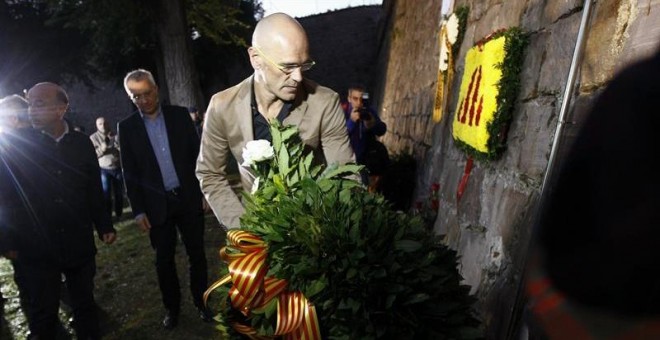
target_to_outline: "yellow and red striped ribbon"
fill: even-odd
[[[233,308],[242,312],[245,316],[249,316],[252,310],[258,310],[265,307],[271,300],[277,298],[277,322],[274,336],[280,336],[292,340],[316,340],[321,339],[318,318],[314,307],[301,292],[290,292],[286,291],[287,284],[286,280],[269,277],[265,277],[268,267],[266,263],[267,253],[267,245],[262,239],[250,233],[239,230],[232,230],[227,233],[228,245],[220,250],[220,258],[227,263],[229,268],[229,274],[212,284],[203,295],[206,302],[211,292],[224,284],[231,282],[232,286],[229,291],[230,300]],[[238,332],[252,339],[270,339],[270,337],[259,335],[256,330],[246,324],[233,323],[232,327]]]

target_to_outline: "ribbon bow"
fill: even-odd
[[[220,250],[220,256],[223,261],[228,264],[229,274],[212,284],[203,295],[205,303],[210,293],[219,287],[227,283],[232,283],[229,293],[230,300],[232,307],[248,317],[252,310],[259,311],[270,303],[272,299],[277,299],[277,321],[274,336],[282,336],[287,340],[316,340],[321,339],[317,315],[314,307],[301,292],[287,292],[286,288],[288,284],[286,280],[266,276],[268,267],[265,261],[268,255],[267,245],[261,238],[248,232],[240,230],[230,230],[227,234],[228,245]],[[248,325],[235,322],[230,325],[237,331],[253,339],[271,339],[272,337],[259,335],[256,330]]]

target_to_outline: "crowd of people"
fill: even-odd
[[[213,96],[203,117],[195,107],[162,105],[155,79],[149,70],[139,69],[128,72],[124,79],[124,87],[136,110],[118,123],[116,134],[105,117],[96,117],[96,131],[88,136],[65,118],[69,105],[69,95],[63,87],[51,82],[42,82],[31,87],[25,96],[13,95],[0,100],[0,254],[10,260],[32,339],[52,339],[57,334],[60,287],[64,283],[70,298],[73,320],[72,326],[78,339],[100,339],[101,334],[94,295],[97,250],[94,235],[109,246],[118,239],[113,224],[124,214],[124,198],[127,197],[135,223],[148,237],[155,254],[155,268],[165,313],[161,326],[170,330],[177,326],[180,312],[181,290],[175,263],[175,249],[180,237],[188,257],[191,295],[201,320],[210,322],[213,314],[204,306],[203,295],[208,286],[206,255],[204,249],[204,215],[212,210],[224,228],[238,228],[244,210],[241,201],[229,184],[228,167],[232,158],[242,164],[242,151],[248,141],[260,139],[271,140],[269,121],[277,119],[284,124],[297,126],[303,141],[326,164],[356,162],[365,165],[364,184],[375,188],[385,163],[370,164],[369,149],[378,146],[376,138],[385,134],[386,127],[374,109],[363,102],[364,86],[354,86],[349,89],[346,103],[341,103],[339,94],[304,77],[304,73],[316,64],[310,57],[307,35],[300,23],[288,15],[277,13],[264,18],[256,25],[248,53],[254,72],[242,82]],[[253,178],[247,168],[239,167],[243,189],[251,190]]]

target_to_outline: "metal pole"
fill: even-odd
[[[589,19],[591,8],[591,4],[593,0],[585,0],[582,16],[575,47],[570,67],[559,115],[555,134],[548,163],[541,187],[541,196],[553,171],[554,165],[559,142],[561,138],[565,122],[565,117],[568,111],[571,101],[571,97],[573,93],[579,65],[582,58],[585,40],[586,29]]]
[[[577,37],[574,51],[563,96],[555,134],[548,163],[541,187],[540,199],[537,208],[533,221],[531,236],[527,249],[523,270],[527,270],[527,262],[533,253],[531,243],[535,242],[536,236],[536,226],[540,208],[544,203],[546,195],[545,191],[547,183],[553,172],[554,165],[557,154],[558,145],[561,138],[565,121],[565,117],[569,108],[581,59],[584,47],[586,31],[590,16],[592,0],[585,0],[583,10],[581,21]],[[534,329],[530,330],[520,319],[525,309],[526,298],[524,293],[525,289],[524,285],[526,280],[527,273],[523,272],[522,278],[518,284],[516,303],[513,307],[512,317],[507,334],[507,339],[521,339],[529,336],[530,331],[534,332]]]

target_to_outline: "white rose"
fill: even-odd
[[[456,14],[452,14],[448,19],[446,23],[447,35],[449,42],[449,43],[453,45],[456,41],[458,37],[459,29],[459,20]]]
[[[249,141],[243,150],[242,156],[244,161],[243,160],[242,166],[249,167],[258,162],[274,158],[274,151],[272,146],[270,142],[266,140],[256,140],[254,141]]]

